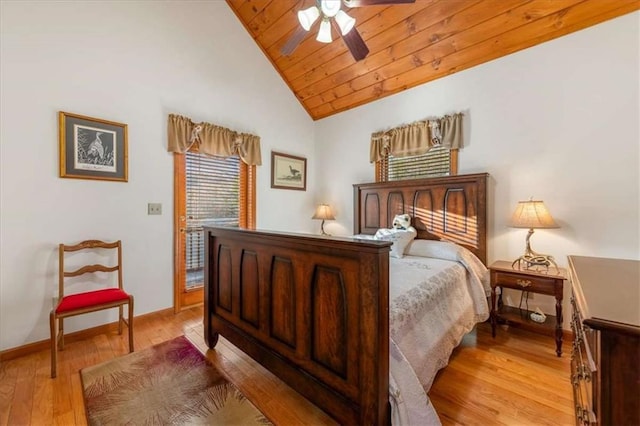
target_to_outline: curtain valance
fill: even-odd
[[[443,117],[419,121],[385,131],[374,132],[371,136],[370,163],[376,162],[390,155],[397,157],[420,155],[425,153],[435,146],[441,146],[451,149],[458,149],[463,147],[462,125],[463,113],[458,113],[451,115],[447,115]]]
[[[260,137],[255,135],[240,133],[229,129],[205,122],[195,123],[189,118],[178,115],[170,114],[168,120],[168,152],[186,153],[194,144],[198,144],[199,151],[206,154],[225,157],[238,155],[242,161],[249,165],[261,165]]]

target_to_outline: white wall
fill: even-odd
[[[91,238],[123,240],[125,286],[135,295],[137,316],[173,306],[173,158],[167,151],[167,114],[175,113],[261,136],[263,166],[258,168],[257,227],[315,233],[317,224],[310,219],[314,209],[314,181],[309,179],[307,192],[270,189],[270,153],[271,149],[309,158],[309,174],[314,173],[313,123],[224,1],[161,2],[139,1],[117,2],[1,1],[1,42],[0,245],[0,350],[48,338],[48,316],[57,282],[57,244]],[[58,114],[60,110],[129,124],[129,183],[58,178]],[[87,326],[115,320],[115,312],[93,314],[91,321],[80,319]],[[163,216],[147,216],[147,202],[163,203]],[[67,331],[78,329],[75,319],[68,321]]]
[[[561,228],[537,231],[531,239],[533,250],[554,255],[560,266],[566,266],[568,254],[640,259],[640,174],[640,88],[639,12],[636,12],[424,85],[318,122],[316,128],[316,159],[323,166],[317,176],[319,198],[335,206],[337,218],[326,226],[329,233],[349,235],[353,228],[352,184],[374,180],[374,167],[368,162],[370,133],[429,117],[460,111],[466,112],[466,146],[460,153],[460,173],[490,172],[488,260],[514,259],[523,253],[527,230],[508,228],[507,222],[518,201],[533,197],[544,201]],[[554,312],[552,300],[536,294],[530,305],[539,305],[545,312]],[[565,285],[565,313],[567,308],[569,288]]]

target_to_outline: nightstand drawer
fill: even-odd
[[[497,286],[533,292],[550,295],[556,295],[556,285],[557,279],[540,277],[538,276],[525,276],[521,274],[496,271],[494,274],[494,285]]]

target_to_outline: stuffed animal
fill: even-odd
[[[411,217],[407,214],[404,214],[400,215],[395,215],[392,225],[392,228],[397,229],[403,230],[407,230],[410,228],[412,228],[411,223]]]
[[[411,224],[411,217],[407,214],[395,215],[391,229],[385,228],[378,229],[373,239],[391,241],[393,242],[390,254],[393,257],[402,258],[406,247],[417,235],[417,231]]]

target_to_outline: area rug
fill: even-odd
[[[89,425],[200,425],[271,425],[268,420],[234,385],[227,381],[205,356],[184,337],[182,336],[141,351],[132,353],[80,371],[87,418]]]

